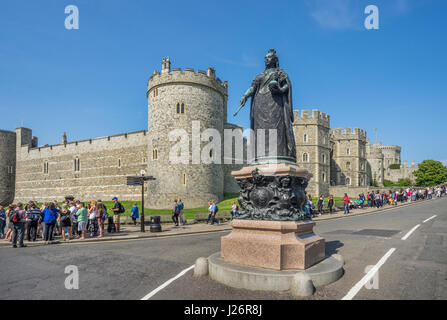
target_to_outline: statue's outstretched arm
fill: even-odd
[[[246,92],[242,98],[240,102],[240,105],[238,109],[234,114],[235,117],[241,109],[242,109],[249,97],[252,97],[254,90],[253,86],[246,91]]]

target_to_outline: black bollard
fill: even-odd
[[[150,232],[161,232],[162,230],[160,222],[160,216],[151,216],[150,223]]]

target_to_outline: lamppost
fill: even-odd
[[[142,209],[140,222],[141,226],[141,232],[145,232],[145,228],[144,211],[144,181],[145,181],[144,177],[146,172],[144,171],[146,170],[141,170],[140,172],[142,176],[142,184],[141,182],[142,190]]]

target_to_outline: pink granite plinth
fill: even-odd
[[[248,266],[277,270],[289,270],[293,269],[304,270],[312,266],[325,259],[325,240],[321,237],[313,233],[314,222],[310,221],[291,222],[273,221],[247,220],[240,220],[236,219],[232,221],[233,230],[232,233],[221,238],[221,254],[225,262]]]

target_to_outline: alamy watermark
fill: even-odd
[[[379,271],[377,270],[371,277],[368,282],[365,283],[364,287],[369,290],[374,289],[379,289]],[[375,266],[371,265],[367,265],[369,266],[366,266],[364,272],[366,273],[364,274],[368,274]]]
[[[79,289],[79,271],[77,266],[73,265],[67,265],[65,269],[64,273],[69,275],[65,278],[64,285],[67,290],[71,290],[75,289],[75,290]]]
[[[66,30],[71,30],[73,29],[78,30],[79,28],[79,10],[77,6],[73,5],[67,5],[65,8],[65,14],[69,14],[67,15],[64,22]]]
[[[379,28],[379,8],[375,5],[368,5],[365,9],[364,13],[368,15],[364,21],[364,25],[367,30],[378,30]]]

